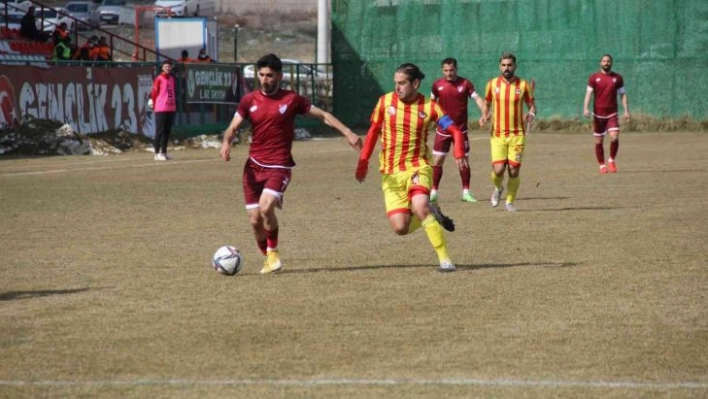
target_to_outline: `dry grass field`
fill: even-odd
[[[247,147],[236,146],[232,163],[220,162],[217,149],[175,151],[176,161],[155,164],[150,153],[102,157],[0,158],[0,398],[708,398],[708,205],[708,136],[704,133],[623,133],[616,175],[598,175],[590,133],[531,134],[525,156],[517,214],[490,207],[489,148],[483,133],[473,133],[473,191],[481,201],[472,205],[458,201],[459,178],[448,158],[439,201],[444,211],[456,220],[457,231],[447,234],[451,254],[459,269],[454,273],[437,273],[435,255],[422,232],[399,238],[388,227],[376,167],[363,185],[353,179],[357,155],[339,139],[297,142],[294,151],[298,164],[280,216],[283,273],[260,276],[261,257],[253,241],[241,198],[240,175]],[[212,252],[225,243],[238,246],[244,254],[245,268],[235,277],[220,276],[209,265]]]

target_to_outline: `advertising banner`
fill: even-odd
[[[47,68],[28,66],[0,65],[0,128],[21,124],[30,116],[37,119],[52,120],[69,124],[77,133],[86,134],[115,130],[120,130],[150,136],[154,136],[154,121],[147,108],[147,102],[152,86],[154,67],[113,68],[97,67],[66,67],[58,66]]]
[[[245,86],[240,67],[233,65],[206,63],[184,63],[186,75],[186,103],[228,104],[237,104],[240,100],[244,93]]]

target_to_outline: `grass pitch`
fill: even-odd
[[[603,397],[708,397],[708,346],[707,195],[706,134],[622,133],[617,175],[598,175],[591,134],[531,134],[526,150],[516,214],[490,207],[489,145],[484,133],[472,135],[473,192],[481,202],[473,204],[459,202],[459,176],[448,158],[438,202],[457,224],[457,231],[446,235],[457,273],[436,273],[436,258],[423,232],[400,238],[392,232],[386,219],[375,161],[364,185],[353,179],[357,156],[342,140],[296,142],[294,152],[298,164],[279,216],[283,273],[260,276],[262,258],[253,241],[241,196],[240,177],[247,146],[234,147],[232,163],[220,162],[217,149],[175,152],[176,161],[156,164],[148,153],[107,157],[53,157],[0,160],[0,225],[2,272],[0,283],[0,398],[61,398],[378,397],[438,398],[443,397],[532,398]],[[217,274],[209,264],[212,253],[225,243],[237,246],[245,256],[244,270],[233,278]]]

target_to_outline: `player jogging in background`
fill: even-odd
[[[443,272],[455,271],[455,266],[449,258],[443,227],[450,231],[454,231],[454,223],[440,211],[439,207],[428,200],[432,181],[432,164],[427,143],[429,127],[435,123],[454,137],[455,148],[454,155],[460,169],[468,168],[463,145],[462,133],[434,100],[427,98],[418,92],[422,80],[425,76],[416,65],[407,63],[399,66],[394,75],[395,91],[380,97],[371,116],[371,124],[366,137],[364,147],[361,151],[355,177],[360,182],[364,181],[368,171],[369,161],[380,136],[382,145],[379,160],[386,210],[389,221],[395,233],[402,235],[410,234],[422,227],[435,250],[439,260],[439,270]]]
[[[604,54],[600,61],[600,71],[589,76],[584,103],[584,115],[590,118],[589,104],[591,98],[594,94],[593,117],[593,128],[595,140],[595,152],[597,161],[600,167],[599,171],[601,174],[617,172],[616,159],[619,147],[619,136],[620,130],[617,97],[620,96],[624,111],[625,121],[629,122],[630,116],[627,97],[622,76],[612,71],[613,57],[609,54]],[[610,156],[605,164],[603,139],[608,132],[611,138],[610,149]]]
[[[256,68],[260,89],[249,93],[242,99],[230,124],[225,133],[220,154],[224,161],[230,161],[231,142],[244,120],[250,120],[252,131],[252,142],[250,146],[248,158],[245,163],[242,182],[247,212],[258,247],[266,257],[260,273],[270,273],[281,269],[282,265],[278,250],[279,228],[275,210],[282,207],[284,193],[290,183],[292,169],[295,165],[291,152],[294,139],[295,119],[297,115],[313,116],[341,132],[346,138],[349,144],[358,152],[361,147],[361,139],[331,114],[312,105],[308,99],[292,91],[281,89],[280,85],[283,78],[281,60],[272,53],[260,58],[256,64]]]
[[[487,83],[485,93],[485,103],[480,122],[483,126],[490,117],[489,106],[493,104],[493,111],[491,135],[491,150],[492,168],[491,179],[494,186],[494,191],[491,197],[490,204],[494,207],[499,205],[504,188],[503,183],[505,171],[508,167],[508,178],[505,210],[512,212],[517,211],[514,203],[520,184],[520,171],[525,143],[526,128],[534,120],[536,109],[534,98],[533,87],[527,81],[515,76],[516,65],[516,57],[510,53],[505,53],[500,58],[500,67],[501,75],[492,79]],[[524,114],[523,109],[524,102],[529,107],[528,113]]]
[[[457,60],[453,58],[447,58],[442,61],[442,69],[443,77],[433,83],[431,91],[431,98],[436,101],[462,132],[463,136],[465,155],[469,162],[468,113],[468,98],[473,98],[481,112],[483,108],[483,99],[476,93],[474,85],[471,81],[457,74]],[[430,198],[432,202],[436,202],[440,183],[443,175],[443,167],[446,157],[450,150],[452,141],[452,135],[446,132],[439,125],[436,129],[433,147],[433,180]],[[461,200],[467,202],[477,202],[470,190],[471,172],[470,167],[459,170],[462,186]]]

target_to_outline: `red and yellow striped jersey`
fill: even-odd
[[[371,117],[372,126],[380,126],[382,149],[380,153],[380,171],[384,174],[391,174],[426,165],[431,165],[431,156],[427,141],[430,127],[446,115],[435,101],[420,94],[415,101],[408,103],[401,102],[396,93],[392,92],[380,97]]]
[[[530,106],[534,98],[533,87],[526,81],[515,76],[508,82],[501,76],[489,80],[487,84],[485,94],[485,100],[492,103],[493,111],[492,122],[492,135],[499,137],[503,137],[525,135],[524,113],[523,102]]]

